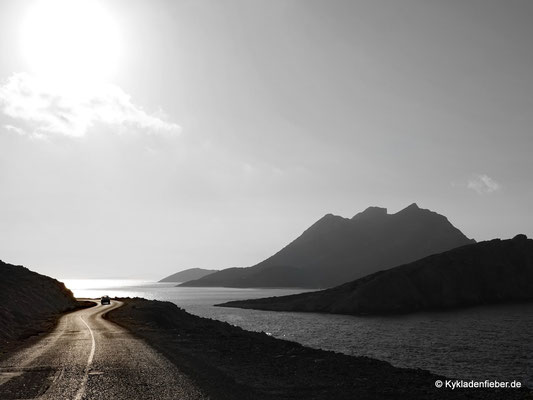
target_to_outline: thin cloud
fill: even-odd
[[[471,189],[475,191],[479,194],[489,194],[501,190],[501,185],[489,176],[482,174],[479,175],[476,175],[467,182],[467,188]]]
[[[4,129],[9,132],[12,132],[19,135],[23,136],[27,134],[24,130],[18,127],[12,125],[6,124],[8,125],[4,125]]]
[[[177,124],[165,121],[162,111],[158,115],[150,114],[132,102],[130,96],[119,87],[115,85],[107,84],[81,88],[60,88],[26,73],[18,73],[11,76],[0,88],[0,110],[6,115],[12,118],[23,122],[30,127],[24,130],[12,125],[10,129],[14,132],[30,131],[32,135],[45,135],[56,134],[68,136],[79,137],[86,135],[90,128],[99,123],[127,128],[137,128],[149,133],[158,133],[175,134],[181,129]]]

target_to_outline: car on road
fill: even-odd
[[[109,306],[110,302],[110,297],[106,295],[101,298],[101,304],[103,305],[108,304]]]

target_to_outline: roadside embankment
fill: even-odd
[[[22,266],[11,265],[0,261],[0,355],[11,350],[27,338],[51,330],[61,313],[89,305],[75,299],[71,291],[66,288],[64,284],[52,278],[34,272]]]
[[[506,389],[502,390],[478,389],[435,389],[435,380],[444,378],[423,370],[397,368],[385,362],[364,357],[354,357],[333,352],[308,348],[296,343],[273,338],[263,333],[250,332],[223,322],[199,317],[189,314],[172,303],[134,298],[136,299],[121,299],[125,304],[109,313],[107,318],[126,328],[162,353],[181,370],[192,378],[213,399],[355,399],[460,399],[520,399],[529,398],[529,390]]]

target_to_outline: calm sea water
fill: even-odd
[[[451,377],[481,380],[489,379],[508,380],[519,380],[533,388],[533,304],[512,305],[472,308],[459,311],[417,314],[391,317],[361,317],[308,313],[273,312],[216,307],[212,305],[231,300],[276,296],[299,293],[305,290],[279,289],[187,288],[178,288],[174,284],[124,280],[63,280],[77,297],[99,297],[106,293],[111,296],[136,297],[170,301],[196,315],[225,321],[249,330],[266,332],[276,337],[299,342],[308,346],[345,353],[351,355],[363,355],[387,361],[398,367],[422,368]]]

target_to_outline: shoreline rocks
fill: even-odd
[[[123,299],[124,306],[109,313],[107,318],[126,328],[162,353],[180,369],[194,380],[213,399],[237,399],[241,400],[284,399],[408,399],[523,399],[530,392],[526,389],[514,390],[467,389],[453,390],[435,388],[435,381],[443,378],[424,370],[397,368],[386,362],[364,357],[355,357],[333,352],[309,348],[293,342],[277,339],[262,333],[250,332],[224,322],[193,316],[172,303],[137,299]]]

